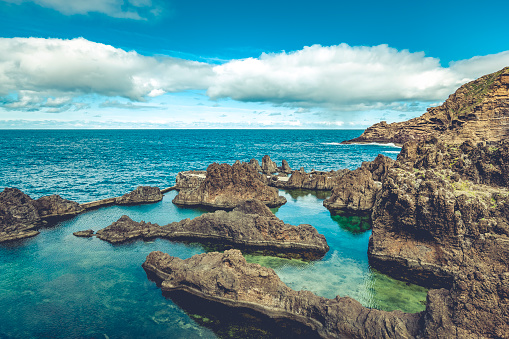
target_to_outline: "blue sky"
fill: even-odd
[[[382,120],[401,121],[423,114],[428,106],[439,104],[461,84],[509,65],[509,22],[499,13],[509,13],[509,3],[498,1],[430,1],[422,2],[400,1],[218,1],[96,0],[81,1],[59,0],[0,0],[0,128],[364,128]]]

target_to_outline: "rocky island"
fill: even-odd
[[[223,246],[232,246],[249,252],[260,251],[264,253],[291,258],[300,258],[308,260],[315,260],[324,256],[329,249],[324,236],[318,233],[316,229],[310,225],[293,226],[285,223],[274,215],[266,205],[257,200],[249,200],[240,203],[236,208],[228,212],[222,210],[204,214],[191,220],[186,219],[163,226],[142,221],[137,222],[124,215],[117,221],[103,229],[96,232],[97,238],[113,243],[120,243],[136,239],[146,239],[161,238],[180,241],[194,241],[219,244]],[[76,236],[92,236],[89,230],[75,233]]]
[[[173,199],[173,203],[180,206],[199,206],[208,207],[216,209],[233,209],[242,201],[252,199],[256,199],[264,203],[270,207],[275,207],[280,206],[286,203],[286,199],[278,194],[277,189],[268,186],[265,182],[265,178],[259,173],[250,164],[238,162],[232,165],[214,163],[208,166],[206,173],[206,178],[196,187],[188,189],[181,189],[178,195]]]
[[[460,144],[467,140],[476,143],[486,141],[497,141],[509,139],[509,66],[499,71],[486,75],[462,86],[444,102],[441,106],[430,108],[422,116],[403,122],[392,123],[380,122],[368,128],[362,135],[356,138],[342,143],[393,143],[401,146],[408,141],[418,141],[426,139],[430,136],[434,135],[447,144]]]

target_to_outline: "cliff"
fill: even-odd
[[[448,144],[460,144],[467,140],[477,143],[484,141],[499,141],[509,138],[509,66],[497,72],[486,75],[462,86],[444,102],[441,106],[430,108],[421,116],[407,121],[388,124],[383,121],[368,128],[360,137],[344,142],[345,143],[393,143],[399,145],[411,140],[418,141],[423,140],[431,135],[435,135]]]

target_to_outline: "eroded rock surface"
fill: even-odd
[[[370,215],[377,198],[381,192],[382,184],[381,182],[385,177],[388,171],[394,165],[394,160],[379,154],[372,162],[363,162],[360,168],[352,171],[345,170],[342,175],[335,180],[330,198],[324,200],[323,205],[334,214],[339,214]]]
[[[233,165],[213,163],[207,167],[206,178],[196,189],[181,190],[177,196],[172,200],[174,204],[186,206],[203,206],[221,209],[232,209],[241,202],[247,200],[256,199],[261,201],[272,208],[286,203],[286,199],[278,194],[277,189],[267,186],[264,177],[260,174],[250,165],[246,163],[237,163]]]
[[[341,178],[349,170],[342,170],[326,172],[314,171],[307,173],[302,170],[297,171],[293,171],[289,178],[274,177],[269,181],[270,185],[278,188],[289,189],[299,189],[322,190],[330,190],[339,183]]]
[[[40,233],[36,229],[42,226],[46,220],[64,218],[75,215],[82,212],[83,210],[78,203],[64,199],[57,195],[47,196],[34,200],[18,189],[14,188],[6,188],[0,194],[0,242],[15,240],[34,236]]]
[[[262,166],[261,166],[263,174],[271,174],[275,173],[279,171],[277,165],[274,161],[272,161],[268,155],[265,155],[262,159]]]
[[[175,189],[181,190],[197,188],[204,181],[206,177],[206,171],[186,171],[177,173]]]
[[[462,86],[439,107],[429,108],[426,113],[419,117],[403,122],[389,124],[382,122],[369,127],[360,137],[348,141],[345,143],[367,143],[371,142],[392,143],[402,145],[408,141],[421,141],[426,139],[431,135],[435,135],[448,144],[454,144],[458,145],[468,140],[476,143],[484,141],[499,141],[509,139],[509,66],[499,71],[482,77]]]
[[[251,200],[243,202],[232,211],[228,212],[220,210],[213,213],[204,214],[191,220],[185,219],[179,222],[174,222],[164,226],[143,222],[135,222],[125,215],[111,225],[97,232],[97,237],[112,243],[118,243],[136,239],[149,239],[158,237],[173,240],[217,242],[224,245],[228,244],[243,249],[253,251],[257,250],[288,257],[298,257],[310,260],[321,258],[329,249],[324,236],[318,233],[316,229],[310,225],[293,226],[285,223],[274,215],[267,206],[256,200]]]
[[[163,199],[163,195],[158,187],[144,186],[139,186],[131,192],[127,193],[120,197],[115,200],[115,203],[119,205],[130,205],[148,203],[152,203],[160,201]]]
[[[143,267],[150,276],[158,280],[163,291],[173,291],[178,290],[193,294],[205,299],[217,301],[227,305],[247,307],[275,318],[282,317],[298,321],[317,331],[323,338],[415,338],[419,333],[419,321],[421,314],[407,314],[399,311],[387,312],[365,308],[357,301],[348,297],[329,299],[317,296],[308,291],[294,291],[283,283],[272,269],[247,263],[239,250],[229,250],[222,253],[216,252],[198,255],[183,260],[158,251],[149,253]]]

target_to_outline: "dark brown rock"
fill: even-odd
[[[175,189],[181,190],[197,188],[206,178],[206,171],[186,171],[177,173]]]
[[[212,163],[207,169],[206,179],[197,188],[188,190],[181,190],[178,195],[174,198],[173,203],[185,206],[202,206],[220,209],[232,209],[242,201],[253,199],[259,200],[271,207],[280,206],[286,202],[285,198],[278,195],[278,191],[274,188],[270,187],[265,184],[263,176],[256,171],[253,167],[245,163],[231,165]]]
[[[413,338],[418,335],[420,314],[406,314],[399,311],[387,312],[365,308],[357,301],[348,297],[329,299],[317,296],[308,291],[294,291],[283,283],[272,269],[263,267],[257,264],[248,264],[239,250],[229,250],[222,253],[216,252],[198,255],[185,260],[180,259],[161,252],[151,252],[142,266],[149,275],[159,281],[162,290],[166,292],[177,291],[184,291],[202,298],[219,302],[234,307],[246,307],[274,318],[286,318],[303,323],[324,338]]]
[[[8,241],[30,237],[37,235],[39,232],[35,230],[40,224],[41,219],[40,219],[37,202],[35,201],[18,189],[14,188],[5,188],[3,192],[0,193],[0,242]]]
[[[380,191],[382,186],[380,182],[374,181],[371,172],[363,166],[353,171],[350,171],[341,177],[338,184],[334,186],[332,193],[330,198],[324,200],[323,205],[334,214],[338,213],[355,214],[370,214],[375,203],[376,198]]]
[[[342,170],[326,172],[315,171],[307,173],[302,170],[297,171],[293,171],[291,177],[271,177],[274,179],[269,182],[270,185],[278,188],[289,189],[299,189],[322,190],[330,190],[339,183],[341,178],[349,170]]]
[[[325,237],[317,232],[315,228],[310,225],[293,226],[285,223],[274,215],[267,206],[256,200],[244,201],[232,211],[228,212],[222,211],[217,211],[213,213],[208,213],[190,220],[186,219],[179,222],[174,222],[164,226],[143,222],[136,222],[123,215],[117,222],[97,232],[97,237],[112,243],[117,243],[135,239],[149,239],[158,237],[172,240],[201,241],[226,244],[250,251],[258,251],[290,257],[297,257],[310,260],[321,258],[329,249]]]
[[[84,210],[78,203],[64,199],[57,195],[47,196],[34,200],[18,189],[14,188],[6,188],[0,194],[0,242],[8,241],[35,236],[40,233],[36,229],[40,227],[47,220],[52,220],[64,218],[76,215]]]
[[[282,162],[282,166],[278,168],[279,173],[289,174],[292,173],[292,170],[287,161],[283,159]]]
[[[262,169],[258,161],[258,160],[253,158],[253,159],[250,160],[249,165],[250,165],[258,172],[262,172]]]
[[[448,144],[459,145],[469,140],[475,143],[486,141],[500,141],[509,139],[509,88],[509,84],[505,79],[509,78],[509,66],[497,72],[486,75],[462,86],[439,107],[429,108],[426,113],[419,117],[403,122],[388,124],[384,121],[369,127],[360,137],[344,142],[348,143],[369,143],[373,142],[403,144],[409,141],[421,141],[426,139],[431,135],[435,135]]]
[[[79,237],[92,237],[94,233],[94,231],[90,229],[88,230],[73,232],[73,235]]]
[[[265,155],[262,159],[262,166],[261,166],[263,174],[270,174],[277,173],[278,171],[277,164],[273,161],[272,161],[268,155]]]
[[[163,195],[158,187],[142,186],[138,186],[135,190],[120,197],[115,199],[116,204],[121,205],[128,205],[148,203],[152,203],[160,201],[163,199]]]
[[[44,196],[38,199],[37,200],[37,205],[40,217],[44,219],[56,218],[57,219],[69,217],[76,215],[84,211],[84,208],[82,207],[76,202],[64,199],[58,195],[51,195],[49,196]]]

